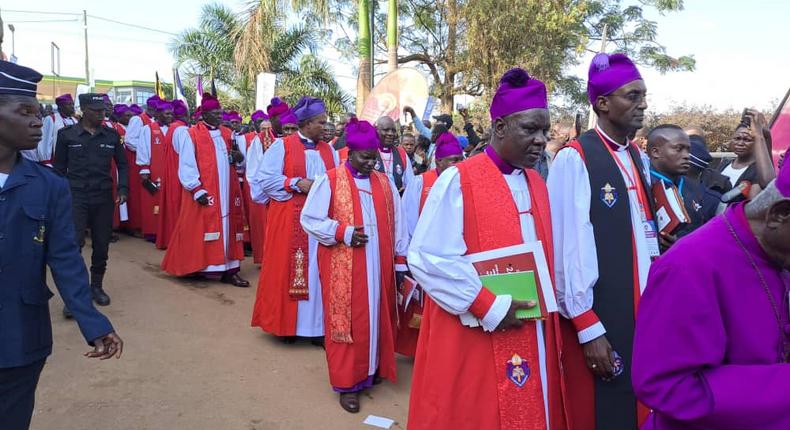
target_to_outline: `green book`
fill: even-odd
[[[526,301],[533,301],[537,304],[534,308],[516,311],[516,317],[520,319],[541,319],[545,317],[542,307],[538,292],[538,285],[536,281],[534,271],[525,271],[491,275],[479,276],[483,285],[496,295],[511,295],[513,300]]]

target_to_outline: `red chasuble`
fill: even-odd
[[[253,253],[253,259],[255,264],[261,264],[263,257],[263,251],[267,213],[267,205],[257,203],[252,200],[251,193],[247,180],[243,181],[243,195],[245,203],[245,218],[247,222],[245,240],[250,242]],[[249,153],[253,139],[258,136],[262,143],[262,150],[266,141],[263,133],[250,132],[245,135],[247,154]]]
[[[129,149],[125,144],[125,137],[126,129],[119,123],[113,123],[114,127],[121,137],[129,170],[127,205],[128,221],[126,221],[124,226],[131,231],[140,230],[140,202],[142,187],[139,173],[140,167],[136,165],[136,152]]]
[[[492,430],[497,429],[542,430],[547,428],[539,365],[535,323],[527,322],[520,328],[488,333],[479,328],[470,328],[462,325],[458,316],[452,315],[428,299],[422,322],[415,361],[408,425],[409,429],[453,430],[463,428]],[[464,205],[464,238],[470,254],[523,243],[519,215],[508,186],[501,173],[488,156],[480,155],[458,164]],[[549,422],[551,430],[567,429],[564,407],[564,382],[562,378],[559,353],[561,345],[558,313],[552,313],[543,323],[546,352]],[[549,202],[545,184],[535,171],[526,170],[537,236],[541,241],[552,273],[552,241]],[[509,364],[516,353],[525,361],[529,371],[527,381],[520,387],[508,378]],[[485,315],[496,297],[484,287],[469,309],[474,315]]]
[[[347,167],[343,165],[327,173],[332,193],[328,216],[340,222],[336,236],[340,242],[331,248],[319,244],[318,253],[319,274],[321,279],[325,327],[327,334],[325,343],[331,385],[335,387],[348,388],[368,379],[370,342],[370,324],[365,247],[351,248],[341,242],[347,226],[363,224],[363,214],[357,186]],[[394,204],[390,182],[386,175],[373,171],[370,180],[379,237],[380,279],[379,347],[378,351],[379,375],[395,383],[396,377],[395,354],[394,348],[397,316],[395,311]]]
[[[149,125],[151,134],[150,143],[150,158],[148,166],[140,166],[142,169],[150,169],[150,181],[161,186],[163,176],[165,168],[165,158],[164,147],[167,145],[165,135],[161,130],[159,122],[151,122]],[[149,191],[143,189],[141,196],[141,228],[144,235],[151,236],[156,235],[158,226],[158,220],[161,202],[161,189],[152,195]]]
[[[404,312],[403,306],[398,306],[398,320],[399,322],[396,346],[396,351],[400,354],[412,357],[415,356],[421,321],[424,309],[418,302],[412,301]],[[419,204],[419,212],[421,213],[428,195],[432,187],[438,178],[438,171],[435,169],[426,172],[421,175],[422,179],[422,187]],[[426,294],[425,299],[428,299]]]
[[[160,202],[159,215],[157,219],[156,242],[156,247],[160,249],[166,249],[173,234],[180,210],[182,194],[183,189],[178,176],[178,171],[179,155],[175,150],[172,143],[173,135],[178,128],[187,126],[182,121],[176,120],[169,125],[168,130],[165,136],[165,142],[163,147],[164,157],[164,167],[162,170],[162,178],[161,187],[158,193]]]
[[[260,275],[251,325],[260,327],[265,331],[278,336],[294,336],[296,332],[298,301],[307,299],[308,283],[308,238],[301,226],[300,215],[306,199],[306,194],[293,193],[291,199],[283,202],[273,200],[269,202],[264,243],[277,245],[264,247],[263,258],[264,264]],[[283,173],[286,177],[283,188],[292,193],[289,184],[292,178],[306,178],[306,163],[305,148],[298,133],[283,138],[285,152],[284,156]],[[334,159],[331,146],[324,142],[319,142],[316,147],[328,171],[334,168]]]
[[[182,188],[180,213],[168,248],[162,262],[162,269],[173,276],[183,276],[201,271],[211,265],[220,265],[226,262],[224,243],[228,241],[227,260],[244,260],[242,233],[244,223],[240,188],[232,186],[235,173],[231,168],[229,192],[229,231],[227,240],[223,229],[220,199],[227,196],[220,196],[217,163],[228,163],[227,159],[217,160],[214,142],[205,123],[201,122],[189,130],[190,136],[195,146],[195,155],[200,175],[201,187],[214,199],[214,203],[207,206],[202,206],[194,200],[192,194]],[[220,128],[229,153],[231,149],[231,130],[225,127]]]

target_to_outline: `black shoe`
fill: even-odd
[[[67,319],[72,319],[73,317],[73,315],[68,308],[64,306],[62,313],[64,318]]]
[[[281,337],[282,342],[286,344],[295,344],[297,338],[295,337],[297,336],[285,336]]]
[[[111,301],[110,297],[104,292],[103,288],[99,287],[91,287],[93,299],[97,305],[102,306],[108,306]]]
[[[311,343],[313,346],[320,347],[325,349],[325,342],[324,337],[316,337],[311,339]]]

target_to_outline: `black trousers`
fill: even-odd
[[[0,369],[0,427],[4,430],[28,430],[34,407],[36,389],[40,375],[45,363],[44,359],[25,366]]]
[[[109,245],[112,233],[112,225],[115,203],[112,198],[111,190],[98,194],[94,193],[85,195],[77,192],[73,192],[73,212],[76,236],[80,249],[84,246],[86,229],[91,229],[92,253],[90,270],[92,274],[103,275],[106,270]]]

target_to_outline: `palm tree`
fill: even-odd
[[[317,42],[313,32],[305,24],[286,27],[283,13],[274,0],[251,1],[250,7],[240,18],[226,6],[216,4],[204,5],[199,26],[182,33],[171,42],[171,49],[179,65],[187,65],[187,75],[212,76],[223,86],[240,99],[230,103],[249,113],[254,108],[255,76],[262,71],[278,74],[277,94],[293,99],[301,95],[309,95],[323,98],[331,114],[345,112],[350,102],[350,97],[340,89],[328,64],[313,57]]]

